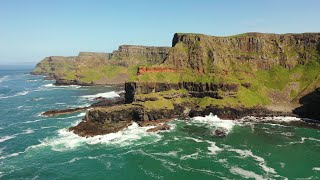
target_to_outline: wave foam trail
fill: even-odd
[[[138,140],[145,136],[151,135],[159,139],[161,136],[155,133],[148,133],[147,130],[151,127],[140,127],[135,121],[133,124],[124,130],[116,133],[112,133],[104,135],[100,135],[92,137],[81,137],[71,132],[66,129],[62,129],[58,130],[58,136],[53,138],[46,138],[42,140],[40,144],[30,147],[31,148],[45,147],[49,146],[52,150],[57,151],[62,151],[71,150],[80,146],[84,144],[92,145],[97,144],[105,144],[109,145],[116,144],[123,146],[131,145]]]
[[[102,97],[105,98],[113,98],[120,97],[119,94],[118,95],[115,91],[111,91],[111,92],[100,93],[93,95],[85,95],[80,97],[91,100],[94,100],[96,98]]]
[[[23,92],[19,92],[14,95],[10,96],[8,96],[0,97],[0,99],[5,99],[18,96],[23,96],[29,93],[29,91],[21,91]]]
[[[29,128],[30,129],[23,130],[23,132],[14,134],[12,135],[8,135],[0,138],[0,143],[2,143],[3,142],[14,138],[18,135],[29,134],[31,134],[35,131],[33,130]]]
[[[209,124],[210,126],[222,128],[228,131],[226,132],[229,133],[231,131],[235,124],[235,122],[231,120],[223,120],[221,119],[217,116],[210,113],[209,115],[204,117],[200,117],[200,116],[192,118],[193,120],[193,122]]]
[[[245,170],[241,168],[237,167],[232,167],[230,170],[231,173],[239,175],[246,179],[251,178],[258,180],[263,180],[264,178],[264,177],[255,173],[251,171]]]
[[[0,143],[1,143],[8,140],[12,139],[16,137],[15,135],[10,135],[12,136],[5,136],[0,138]]]
[[[223,149],[217,146],[216,147],[216,143],[211,141],[205,141],[211,145],[208,147],[209,153],[207,154],[214,155],[218,153],[218,152],[222,150]]]
[[[276,171],[272,168],[267,166],[265,160],[261,157],[257,156],[252,153],[253,152],[249,150],[233,149],[228,149],[228,151],[236,152],[237,153],[242,157],[246,158],[247,157],[251,157],[255,159],[259,164],[260,167],[267,173],[277,174],[276,173]]]

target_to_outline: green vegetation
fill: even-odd
[[[286,93],[286,89],[290,83],[298,84],[288,91],[288,98],[292,100],[298,96],[304,90],[310,88],[314,88],[320,85],[320,61],[313,60],[304,65],[298,65],[291,69],[285,68],[278,65],[274,66],[269,70],[260,70],[254,71],[249,65],[245,64],[231,65],[232,70],[227,72],[216,68],[214,73],[206,74],[200,74],[188,69],[177,73],[165,72],[162,73],[158,72],[146,73],[136,78],[141,82],[161,82],[176,83],[184,81],[189,82],[216,83],[232,83],[239,84],[239,90],[236,97],[228,97],[221,99],[216,99],[207,97],[198,99],[194,98],[178,98],[174,99],[173,103],[192,102],[197,103],[202,107],[210,105],[227,106],[241,106],[250,107],[267,105],[271,103],[270,92]],[[156,97],[161,100],[161,96],[169,92],[163,92],[161,93],[153,93],[141,96]],[[246,88],[240,85],[247,82],[251,86]],[[159,107],[165,102],[159,101]]]

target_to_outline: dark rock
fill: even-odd
[[[317,88],[312,92],[302,97],[299,101],[302,106],[299,107],[293,110],[293,112],[301,117],[316,119],[320,121],[320,88]]]
[[[217,83],[219,84],[211,83],[200,83],[192,82],[170,83],[163,83],[133,82],[126,82],[125,85],[125,90],[126,94],[125,95],[126,103],[131,103],[135,101],[136,101],[135,95],[138,94],[146,94],[154,92],[159,92],[173,90],[177,90],[184,89],[188,91],[192,98],[193,97],[201,98],[204,97],[210,97],[214,98],[221,99],[225,96],[235,96],[238,90],[238,84],[229,84]],[[169,97],[164,97],[170,99],[171,97],[167,96]]]
[[[170,130],[170,126],[168,124],[164,123],[164,124],[156,126],[156,127],[148,129],[147,132],[154,132],[161,131]]]
[[[78,112],[86,111],[89,107],[82,107],[80,108],[65,109],[63,110],[53,110],[47,111],[41,114],[43,116],[56,116],[61,115],[70,114]]]
[[[213,135],[219,137],[225,137],[227,134],[227,130],[220,128],[222,129],[218,129],[214,130]]]

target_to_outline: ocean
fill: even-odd
[[[203,117],[196,117],[189,120],[177,119],[171,122],[172,130],[158,133],[146,133],[146,127],[140,127],[135,123],[121,132],[89,138],[79,137],[66,129],[77,124],[84,117],[85,113],[77,113],[52,117],[41,117],[41,113],[48,110],[87,106],[94,101],[94,97],[103,96],[110,98],[116,97],[121,90],[117,87],[108,86],[104,87],[54,86],[52,81],[45,80],[40,76],[34,76],[27,74],[29,70],[0,70],[0,179],[144,179],[277,179],[320,179],[320,129],[271,123],[256,122],[254,117],[250,117],[252,122],[221,120],[213,114]],[[224,137],[216,137],[212,135],[212,131],[217,128],[225,128],[229,133]],[[300,121],[296,117],[275,117],[275,121]]]

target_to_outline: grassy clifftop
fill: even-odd
[[[34,74],[50,75],[57,79],[74,80],[85,83],[102,84],[119,84],[123,83],[136,75],[137,69],[139,65],[143,65],[143,66],[162,63],[166,57],[169,50],[169,47],[157,47],[141,46],[123,45],[111,53],[80,52],[78,56],[65,57],[55,56],[47,57],[40,62],[32,72]]]
[[[276,34],[248,33],[226,37],[209,36],[200,34],[190,34],[176,33],[173,39],[173,46],[170,50],[167,58],[162,66],[175,68],[178,72],[155,72],[145,73],[134,78],[139,82],[165,82],[169,83],[188,82],[211,83],[234,83],[240,86],[237,96],[220,100],[212,98],[205,98],[200,100],[199,104],[204,105],[217,104],[224,105],[228,104],[244,106],[266,106],[271,105],[292,106],[296,106],[300,98],[320,87],[320,33],[288,34],[280,35]]]

